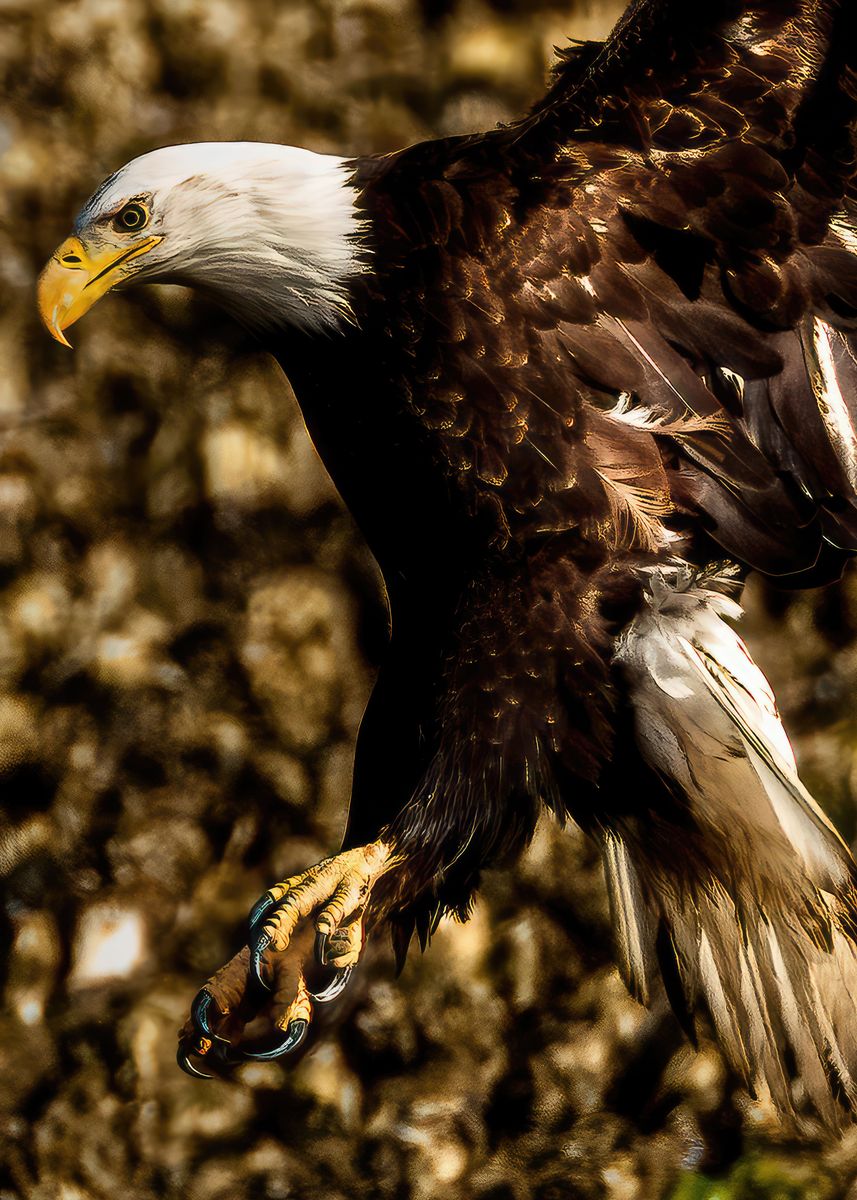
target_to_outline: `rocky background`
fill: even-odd
[[[386,948],[378,946],[359,974],[339,1024],[298,1066],[252,1065],[233,1084],[193,1082],[175,1068],[175,1032],[199,983],[242,943],[245,912],[267,884],[335,849],[343,826],[353,740],[386,626],[375,568],[310,447],[285,379],[218,315],[174,288],[110,298],[73,331],[74,354],[54,345],[36,322],[33,282],[81,202],[103,176],[133,155],[171,141],[245,138],[294,142],[321,150],[374,151],[511,118],[539,93],[554,42],[603,33],[621,9],[619,0],[76,0],[4,0],[0,7],[0,66],[6,103],[0,124],[0,355],[0,875],[3,881],[0,1043],[0,1200],[349,1200],[356,1198],[701,1200],[857,1198],[857,1132],[835,1145],[793,1141],[742,1094],[709,1044],[693,1053],[664,1014],[647,1014],[627,997],[611,964],[606,902],[598,863],[580,835],[545,824],[518,870],[493,876],[469,925],[440,927],[428,956],[414,955],[397,983]],[[751,590],[746,634],[779,691],[809,783],[849,838],[856,832],[857,574],[840,589],[793,599]]]

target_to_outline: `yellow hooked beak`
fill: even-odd
[[[132,245],[119,248],[112,246],[102,251],[89,250],[78,237],[70,237],[58,248],[42,272],[38,284],[38,302],[40,314],[47,329],[57,341],[66,346],[71,346],[63,331],[75,322],[102,296],[131,273],[128,265],[151,249],[163,239],[157,236],[150,236]]]

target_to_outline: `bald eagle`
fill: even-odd
[[[578,823],[602,850],[619,967],[630,991],[644,1004],[663,989],[687,1030],[707,1016],[733,1068],[786,1114],[795,1112],[794,1079],[825,1122],[857,1107],[857,873],[849,849],[801,781],[769,687],[734,630],[742,584],[751,569],[791,589],[835,581],[857,546],[857,18],[848,0],[635,0],[605,44],[576,44],[563,53],[548,93],[523,120],[485,133],[425,142],[386,156],[345,159],[274,144],[195,144],[158,149],[127,164],[95,191],[39,280],[40,313],[56,339],[114,286],[175,281],[207,293],[253,331],[289,374],[314,442],[383,571],[393,631],[359,734],[347,831],[341,852],[270,888],[251,912],[247,946],[198,993],[180,1040],[179,1061],[188,1071],[296,1051],[322,1005],[341,993],[371,931],[388,926],[401,961],[415,932],[424,946],[443,913],[466,917],[483,870],[523,850],[543,808]],[[260,1009],[272,1021],[267,1041],[242,1035]]]

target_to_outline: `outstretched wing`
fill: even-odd
[[[835,0],[765,0],[688,5],[682,0],[637,2],[603,47],[577,47],[542,104],[521,124],[475,139],[410,151],[386,168],[375,199],[386,190],[392,227],[409,252],[391,277],[396,340],[408,346],[414,403],[463,485],[495,504],[512,537],[571,529],[619,546],[656,551],[680,539],[714,539],[732,555],[769,574],[807,583],[834,576],[857,543],[857,196],[855,190],[857,12]]]
[[[628,359],[625,378],[612,381],[628,399],[612,416],[655,430],[690,414],[722,422],[717,432],[680,431],[674,469],[665,456],[672,502],[701,515],[727,551],[773,574],[837,568],[829,545],[852,549],[857,545],[855,490],[857,482],[857,341],[857,233],[855,198],[857,18],[853,6],[817,0],[770,0],[751,4],[725,1],[715,4],[637,3],[584,71],[572,62],[520,133],[521,152],[556,161],[581,153],[597,171],[583,184],[587,220],[603,231],[588,280],[602,311],[594,323]]]

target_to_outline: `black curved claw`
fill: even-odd
[[[224,1038],[212,1029],[209,1010],[213,1009],[216,1016],[222,1017],[223,1015],[213,995],[204,987],[198,992],[191,1005],[190,1016],[196,1030],[202,1035],[213,1041],[218,1041],[228,1044],[228,1039]]]
[[[329,936],[329,932],[319,930],[316,934],[314,946],[314,950],[315,958],[318,964],[323,967],[327,965],[326,958],[326,953]]]
[[[262,976],[262,961],[264,952],[270,944],[271,936],[263,928],[259,934],[251,940],[250,949],[249,974],[252,981],[265,992],[269,992],[271,989]]]
[[[236,1053],[245,1059],[257,1061],[269,1061],[290,1053],[296,1050],[305,1039],[309,1025],[307,1021],[302,1019],[298,1019],[290,1022],[281,1039],[274,1045],[266,1049],[256,1051],[244,1050],[236,1050]]]
[[[271,909],[275,906],[277,902],[270,892],[265,892],[253,906],[248,916],[248,921],[251,937],[256,928]]]
[[[338,970],[329,984],[318,993],[309,992],[310,998],[316,1003],[322,1004],[331,1002],[339,997],[343,992],[348,984],[353,969],[352,965]]]
[[[182,1071],[194,1078],[210,1080],[213,1076],[203,1072],[194,1066],[189,1057],[190,1052],[186,1050],[184,1044],[180,1043],[178,1049],[176,1058],[177,1064]]]

